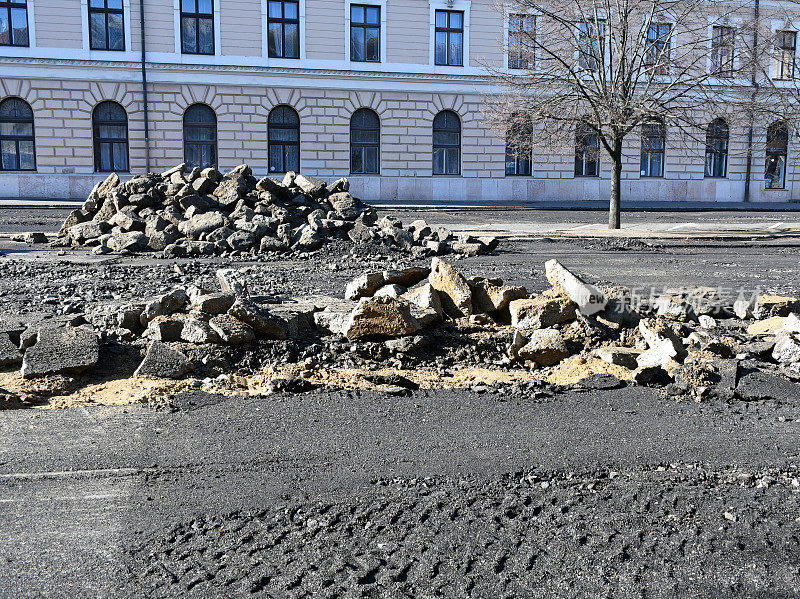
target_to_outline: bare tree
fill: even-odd
[[[665,131],[670,130],[670,139],[694,139],[704,143],[710,113],[726,114],[747,108],[752,100],[749,91],[736,82],[736,72],[751,72],[753,12],[750,4],[710,0],[573,0],[549,4],[536,0],[516,0],[501,6],[510,28],[505,48],[509,69],[489,67],[500,80],[503,92],[487,99],[487,116],[499,134],[504,135],[514,152],[523,152],[532,145],[557,151],[576,146],[576,167],[596,167],[597,154],[603,149],[612,166],[609,228],[619,228],[624,141],[634,132],[642,133],[642,169],[654,169],[647,174],[661,176]],[[532,140],[527,134],[532,122],[537,128]]]

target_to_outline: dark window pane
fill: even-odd
[[[379,7],[366,7],[366,18],[365,22],[369,24],[377,25],[380,21],[380,11]]]
[[[186,144],[185,149],[185,160],[189,169],[199,165],[200,161],[200,154],[199,147],[195,144]]]
[[[282,18],[282,3],[277,1],[270,1],[268,7],[268,18],[278,19]]]
[[[351,173],[364,173],[363,147],[357,146],[351,148]]]
[[[200,29],[198,38],[199,40],[199,54],[214,54],[213,23],[213,19],[201,18],[199,22]]]
[[[283,163],[282,159],[283,153],[282,146],[270,146],[269,151],[269,172],[284,172],[283,167]]]
[[[108,13],[108,20],[109,49],[114,50],[123,50],[124,48],[123,19],[121,14]]]
[[[283,49],[282,28],[280,23],[270,23],[269,26],[268,36],[269,50],[269,55],[273,57],[278,57],[283,55]]]
[[[100,171],[108,171],[112,170],[111,144],[106,143],[102,143],[100,146]]]
[[[452,65],[462,65],[462,33],[450,33],[450,42],[448,56],[448,63]]]
[[[295,145],[287,147],[286,165],[286,170],[289,170],[297,172],[299,171],[299,147]]]
[[[444,159],[445,161],[445,150],[442,148],[434,148],[433,157],[433,170],[434,174],[444,174],[445,172]]]
[[[378,61],[380,53],[380,36],[379,29],[371,28],[366,30],[367,37],[366,44],[366,59],[372,61]]]
[[[188,17],[182,17],[182,51],[185,53],[195,53],[197,47],[196,28],[196,19]]]
[[[379,152],[378,148],[373,146],[374,147],[368,147],[365,149],[364,160],[364,173],[372,173],[374,174],[379,172],[378,166],[379,162],[378,157]]]
[[[442,65],[447,63],[447,34],[444,32],[436,32],[435,39],[435,63]]]
[[[17,170],[17,157],[16,142],[12,140],[1,140],[0,145],[2,156],[2,166],[3,170]]]
[[[0,44],[9,45],[11,41],[7,11],[0,11]]]
[[[27,10],[24,8],[12,8],[11,11],[12,36],[13,44],[26,46],[29,42],[28,36],[27,17]]]
[[[114,170],[121,171],[128,171],[127,156],[127,144],[123,143],[113,143],[113,150]]]
[[[93,49],[106,49],[105,13],[92,13],[90,16],[90,47]]]
[[[364,29],[361,27],[351,27],[351,59],[354,61],[363,61],[365,58],[365,52]]]
[[[285,40],[286,58],[299,58],[299,45],[298,24],[285,24]]]

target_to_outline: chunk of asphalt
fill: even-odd
[[[165,378],[176,379],[182,377],[193,369],[192,362],[186,355],[179,351],[160,341],[153,341],[150,344],[143,360],[135,372],[133,376],[146,376],[156,378]]]

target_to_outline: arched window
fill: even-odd
[[[210,167],[217,168],[217,120],[214,110],[205,104],[193,104],[185,111],[183,120],[184,142],[184,160],[189,168],[198,167],[202,169]]]
[[[433,175],[460,175],[461,126],[460,119],[454,111],[444,110],[437,114],[433,121]]]
[[[788,129],[786,123],[782,121],[776,121],[769,126],[767,131],[766,148],[765,185],[766,189],[783,189],[785,185],[786,164],[788,149]]]
[[[21,170],[35,170],[35,149],[33,111],[25,101],[16,97],[10,97],[0,102],[0,170],[6,171]]]
[[[505,166],[505,175],[510,176],[530,176],[532,172],[532,147],[533,125],[530,119],[515,113],[511,118],[511,123],[507,132]]]
[[[598,133],[585,123],[581,123],[576,127],[575,136],[575,156],[574,173],[576,177],[595,177],[599,176],[599,150],[600,146]]]
[[[360,108],[353,113],[350,124],[351,174],[379,174],[380,152],[380,119],[374,111],[366,108]]]
[[[663,122],[658,121],[642,125],[640,177],[663,177],[664,173],[664,158],[666,130]]]
[[[270,173],[284,173],[290,171],[299,172],[300,136],[300,121],[298,113],[291,106],[279,105],[270,111],[268,119],[268,149],[269,163],[268,167]]]
[[[721,118],[717,118],[712,121],[707,130],[706,141],[705,164],[705,177],[722,178],[726,177],[727,172],[729,134],[729,129],[725,120]]]
[[[128,122],[127,115],[123,107],[114,101],[106,101],[98,103],[92,113],[95,172],[125,172],[129,171],[128,134]]]

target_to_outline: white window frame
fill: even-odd
[[[470,69],[469,33],[470,27],[470,14],[471,0],[429,0],[430,15],[429,32],[429,65],[433,70],[434,73],[463,73],[465,69]],[[464,16],[463,27],[464,31],[463,35],[462,62],[461,66],[435,65],[435,14],[437,10],[456,11],[461,11]]]
[[[352,70],[368,70],[370,65],[375,65],[387,63],[387,0],[346,0],[345,5],[345,38],[344,42],[345,56],[345,61],[352,64]],[[351,59],[351,49],[350,45],[351,37],[351,4],[362,5],[375,6],[380,8],[380,62],[353,62]]]
[[[12,57],[25,57],[30,55],[30,51],[36,48],[35,15],[35,11],[34,0],[27,0],[26,4],[26,8],[28,36],[28,46],[4,46],[0,47],[0,52],[3,56]]]
[[[210,62],[217,62],[213,59],[222,55],[221,30],[221,15],[220,0],[213,0],[214,26],[214,55],[205,55],[183,54],[181,44],[181,31],[180,26],[181,0],[174,0],[174,20],[175,52],[178,62],[186,64],[204,64]]]
[[[738,17],[726,19],[721,21],[713,17],[708,17],[707,39],[708,37],[707,48],[706,72],[711,74],[713,66],[712,60],[713,42],[713,35],[714,27],[729,27],[734,29],[733,66],[733,77],[715,77],[711,80],[719,84],[726,82],[730,83],[742,81],[744,78],[736,75],[740,72],[740,51],[736,42],[743,23],[742,19]]]
[[[504,68],[506,72],[518,71],[521,69],[511,69],[509,62],[510,57],[509,46],[509,19],[512,14],[534,17],[534,36],[536,36],[537,19],[541,16],[541,12],[537,10],[521,6],[515,7],[512,5],[504,5],[503,10],[503,47],[505,51]],[[540,56],[535,46],[533,52],[534,71],[536,71],[539,63]]]
[[[299,20],[299,51],[300,55],[299,59],[289,58],[279,58],[269,57],[268,24],[268,0],[261,0],[261,18],[262,40],[262,57],[266,62],[267,66],[272,66],[299,67],[299,61],[304,61],[306,58],[306,44],[305,40],[306,24],[306,0],[298,0]]]
[[[795,61],[797,61],[798,55],[798,50],[797,46],[800,41],[800,30],[791,20],[773,20],[770,25],[770,29],[772,37],[770,56],[770,62],[769,77],[777,87],[792,86],[800,77],[799,69],[795,69],[794,75],[794,79],[779,79],[775,77],[777,64],[775,38],[778,31],[787,31],[795,33]]]
[[[88,18],[89,13],[88,0],[81,0],[82,38],[82,44],[83,50],[89,52],[90,59],[108,59],[110,55],[123,55],[132,51],[131,23],[130,0],[123,0],[123,17],[124,39],[125,47],[122,52],[115,50],[94,50],[90,49],[90,37]]]

